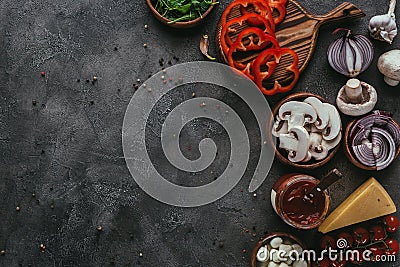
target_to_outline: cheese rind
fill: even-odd
[[[389,195],[379,182],[374,178],[372,177],[358,188],[334,210],[318,228],[319,232],[325,233],[347,226],[372,219],[396,212],[396,207],[393,201]]]

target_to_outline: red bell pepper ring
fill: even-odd
[[[248,21],[248,22],[251,26],[255,26],[259,27],[263,25],[262,21],[260,19],[256,18],[250,18]],[[242,16],[248,14],[256,14],[258,13],[251,12],[246,9],[246,7],[242,6],[240,6],[240,14],[241,12]],[[272,16],[272,21],[271,19],[270,23],[274,23],[273,18]],[[271,11],[271,17],[272,15],[272,9]]]
[[[220,42],[222,50],[223,51],[225,55],[227,55],[229,48],[234,42],[233,38],[229,35],[236,32],[236,30],[231,28],[232,26],[237,24],[237,25],[241,26],[246,22],[250,24],[250,19],[255,19],[259,20],[262,24],[261,26],[263,27],[265,33],[267,33],[275,37],[274,33],[271,28],[271,22],[266,19],[263,17],[255,13],[248,13],[238,18],[234,18],[230,20],[222,27],[220,37]]]
[[[280,4],[285,7],[287,4],[288,0],[268,0],[268,3],[271,4],[275,3],[276,4]]]
[[[254,76],[252,74],[252,61],[244,63],[238,62],[234,60],[233,55],[235,52],[239,52],[258,51],[266,48],[267,47],[276,48],[280,47],[275,37],[271,35],[266,33],[262,30],[256,27],[252,27],[243,30],[239,35],[228,51],[227,58],[228,64],[232,67],[240,70],[250,78],[254,80]],[[249,41],[246,45],[243,40],[246,36]]]
[[[275,25],[277,25],[281,23],[284,19],[286,15],[286,10],[287,0],[268,0],[267,2],[270,7],[271,12],[273,21]],[[255,18],[251,18],[250,20],[249,18],[249,23],[253,26],[262,26],[262,22],[259,19]],[[244,6],[240,6],[240,11],[242,15],[251,13]],[[278,14],[277,16],[275,15],[274,17],[274,12]]]
[[[266,33],[261,29],[254,27],[250,27],[252,28],[247,28],[242,31],[238,36],[236,40],[232,45],[228,51],[227,58],[229,65],[233,66],[234,62],[243,69],[245,66],[244,64],[234,61],[233,57],[233,53],[238,52],[254,51],[261,50],[270,46],[270,48],[279,48],[279,45],[275,37],[271,35]],[[248,43],[244,43],[244,39],[248,39]]]
[[[252,6],[254,10],[253,14],[254,13],[256,13],[264,17],[269,21],[271,22],[271,27],[272,31],[275,31],[275,26],[273,22],[272,13],[270,6],[269,6],[267,1],[263,0],[236,0],[232,2],[231,2],[224,11],[221,16],[221,26],[224,27],[224,26],[230,19],[228,18],[231,13],[231,11],[238,7],[240,11],[240,7],[246,8]]]
[[[295,51],[288,48],[279,48],[275,49],[267,49],[260,53],[253,63],[254,80],[256,84],[264,95],[273,95],[277,93],[281,93],[286,92],[292,89],[297,82],[299,78],[298,56]],[[293,77],[291,82],[287,85],[284,86],[279,83],[281,81],[275,80],[272,88],[270,89],[265,88],[262,82],[271,77],[276,67],[279,63],[282,57],[288,53],[294,60],[290,66],[286,67],[286,70],[293,73]],[[263,69],[267,66],[267,71],[261,71],[262,67]]]
[[[275,24],[276,25],[280,24],[284,19],[286,15],[286,11],[285,4],[283,4],[277,1],[270,1],[269,4],[271,8],[271,11],[273,14],[275,10],[279,15],[277,16],[273,16],[273,20]]]

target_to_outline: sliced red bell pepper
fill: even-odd
[[[251,26],[257,26],[259,27],[263,25],[262,21],[260,19],[256,18],[250,18],[248,22]],[[240,14],[241,12],[242,16],[248,14],[256,14],[258,13],[251,12],[246,9],[246,7],[242,6],[240,6]],[[273,20],[273,16],[272,19],[270,22],[270,23],[274,23]],[[271,17],[272,15],[272,9],[271,11]]]
[[[254,11],[253,13],[256,13],[264,17],[269,21],[271,22],[271,27],[272,31],[275,31],[275,26],[273,22],[272,13],[270,6],[269,6],[267,1],[263,0],[235,0],[229,4],[222,14],[221,19],[221,24],[222,28],[230,19],[229,16],[234,9],[237,8],[240,10],[241,6],[242,8],[253,7]]]
[[[286,9],[285,5],[278,1],[271,1],[270,0],[269,5],[273,14],[275,10],[279,15],[277,16],[273,16],[273,20],[275,24],[276,25],[280,24],[284,19],[286,15]]]
[[[269,34],[275,37],[274,33],[271,28],[271,22],[266,19],[263,17],[255,13],[249,13],[240,17],[231,19],[222,27],[220,37],[220,41],[222,50],[225,55],[227,55],[229,48],[234,42],[236,39],[231,38],[237,35],[236,30],[232,26],[236,25],[240,27],[246,23],[250,24],[250,20],[253,19],[259,20],[262,24],[261,27],[263,28],[264,32]]]
[[[288,0],[268,0],[268,3],[271,4],[271,3],[280,4],[284,6],[285,7],[286,7]]]
[[[297,82],[299,78],[298,56],[295,51],[288,48],[278,48],[276,49],[267,49],[260,53],[254,61],[253,64],[254,81],[260,89],[265,95],[273,95],[277,93],[287,92],[292,89]],[[290,83],[283,86],[279,80],[275,80],[272,88],[268,89],[264,87],[263,82],[267,79],[271,77],[282,57],[287,54],[291,56],[293,60],[292,64],[286,68],[286,70],[293,73],[293,77]],[[266,72],[261,70],[267,68]]]
[[[234,53],[239,52],[260,51],[268,47],[273,48],[279,48],[279,45],[275,37],[271,35],[266,33],[262,30],[255,27],[251,27],[243,30],[239,35],[236,40],[229,49],[227,56],[228,64],[232,67],[240,70],[250,78],[254,80],[254,76],[252,74],[252,61],[243,63],[234,60],[233,55]],[[244,41],[244,38],[248,40],[246,44]]]
[[[287,0],[268,0],[267,2],[270,7],[271,12],[273,21],[275,25],[277,25],[281,23],[284,19],[286,15],[286,10]],[[263,24],[262,23],[259,19],[255,18],[251,18],[250,20],[249,18],[249,23],[253,26],[260,26]],[[242,15],[243,15],[251,13],[251,12],[247,10],[245,6],[240,6],[240,11]],[[278,16],[274,16],[274,12],[278,14]]]

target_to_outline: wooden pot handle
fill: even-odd
[[[335,21],[339,21],[349,19],[360,18],[365,16],[365,13],[354,5],[354,4],[348,2],[344,2],[338,6],[331,11],[323,15],[311,15],[311,17],[316,19],[320,21],[320,23],[323,23]]]

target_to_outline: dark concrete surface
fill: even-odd
[[[170,167],[159,151],[159,127],[156,123],[167,115],[165,108],[172,107],[174,99],[188,97],[193,90],[199,95],[215,94],[235,106],[246,123],[251,140],[252,152],[247,172],[239,184],[223,198],[209,205],[197,208],[180,208],[168,206],[153,199],[141,190],[133,180],[124,161],[121,142],[122,121],[137,79],[146,80],[148,76],[161,70],[160,59],[164,59],[165,65],[204,59],[197,48],[201,34],[208,33],[213,39],[219,16],[228,1],[222,1],[202,26],[189,30],[172,30],[156,21],[143,1],[71,0],[18,1],[0,0],[0,236],[0,249],[7,252],[0,257],[0,266],[164,266],[248,266],[251,247],[265,232],[286,231],[296,234],[312,247],[320,236],[316,231],[303,232],[294,230],[284,224],[272,210],[269,199],[270,186],[281,175],[295,171],[275,161],[267,179],[257,192],[257,198],[246,191],[259,154],[259,133],[249,109],[238,99],[222,90],[195,87],[178,90],[176,97],[172,95],[158,106],[149,122],[149,152],[158,170],[163,171],[174,181],[192,183],[206,183],[226,166],[230,148],[223,128],[210,121],[198,121],[188,125],[183,130],[181,143],[184,154],[193,159],[199,156],[196,143],[206,135],[214,136],[219,148],[218,164],[211,165],[210,171],[190,176],[180,173]],[[329,44],[334,38],[330,34],[337,26],[350,27],[356,33],[366,34],[369,17],[387,12],[388,1],[356,0],[352,1],[368,15],[363,19],[347,24],[324,26],[321,30],[314,56],[294,90],[318,93],[333,102],[338,90],[345,82],[346,78],[334,72],[328,65],[325,53]],[[385,170],[377,173],[362,171],[351,164],[340,149],[334,159],[325,166],[309,173],[319,177],[335,166],[346,176],[330,190],[334,208],[359,185],[369,177],[374,176],[383,184],[395,201],[399,204],[399,166],[398,161]],[[388,50],[400,47],[400,36],[390,45],[375,41],[375,57],[372,65],[360,78],[376,87],[379,97],[377,108],[392,111],[396,120],[400,122],[399,109],[400,89],[387,87],[376,67],[377,56]],[[300,0],[311,12],[323,14],[342,2]],[[279,95],[267,99],[272,107],[283,95]],[[99,78],[94,84],[85,80],[94,76]],[[400,266],[397,262],[381,266]],[[212,43],[210,54],[216,54]],[[344,123],[349,121],[348,117],[342,116]],[[44,253],[40,247],[41,243],[45,245]],[[101,224],[102,231],[95,230]],[[193,148],[188,152],[187,144]],[[400,17],[399,8],[395,13]]]

